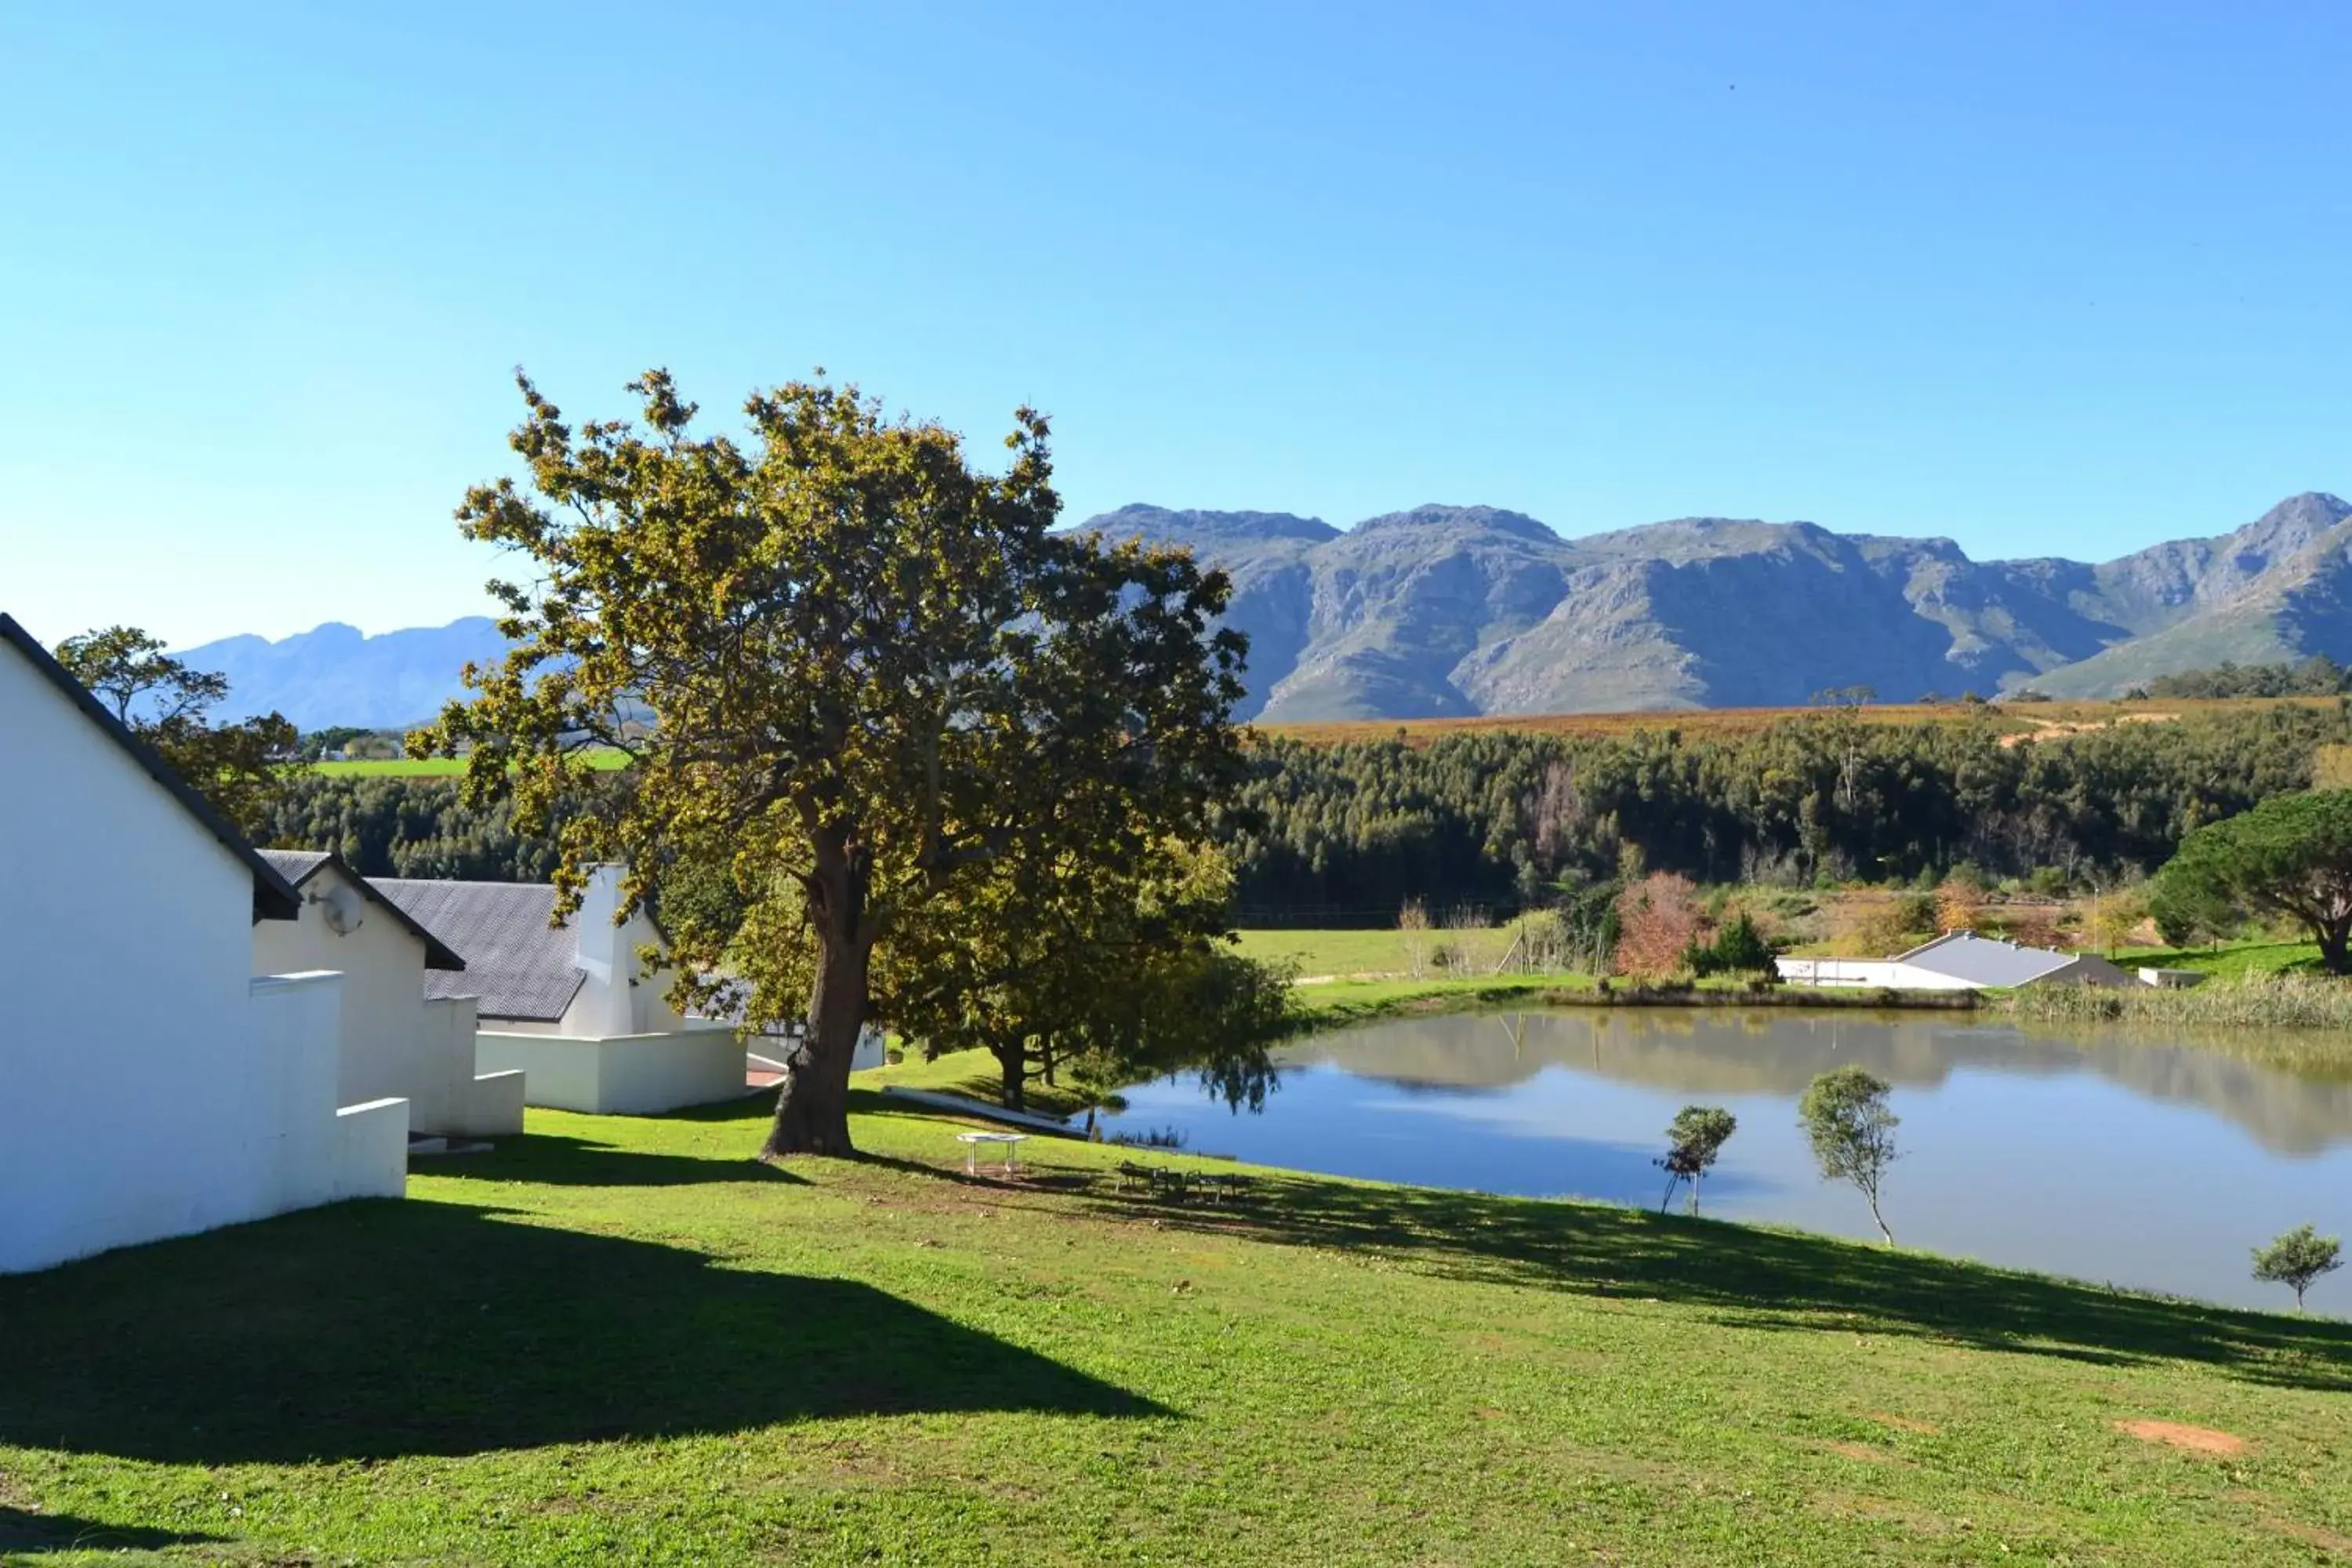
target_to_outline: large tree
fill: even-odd
[[[1230,722],[1245,643],[1215,626],[1229,584],[1187,555],[1058,532],[1045,418],[1020,410],[1002,475],[974,468],[957,436],[934,423],[887,417],[853,387],[795,381],[747,400],[748,437],[699,434],[669,374],[658,370],[632,384],[643,418],[572,425],[522,377],[527,416],[510,438],[530,476],[475,487],[457,514],[464,533],[523,553],[531,582],[496,584],[512,651],[411,746],[468,754],[465,789],[478,802],[510,792],[526,831],[547,824],[587,745],[617,745],[635,756],[634,786],[562,821],[557,884],[569,909],[593,861],[624,860],[633,901],[667,880],[699,880],[735,896],[699,897],[662,911],[686,1000],[730,994],[753,1026],[806,1015],[810,1026],[783,1084],[763,1154],[850,1153],[845,1083],[856,1036],[893,971],[875,955],[957,919],[1002,856],[1059,852],[1112,870],[1139,864],[1167,838],[1197,839],[1239,763]]]
[[[2286,916],[2305,925],[2319,947],[2322,966],[2332,974],[2352,973],[2352,789],[2279,795],[2189,834],[2157,879],[2150,906],[2161,927],[2174,939],[2217,931],[2247,915]]]
[[[67,639],[54,650],[60,665],[104,704],[128,729],[155,750],[185,782],[249,837],[265,837],[271,815],[289,784],[299,736],[296,727],[275,711],[235,723],[215,723],[210,713],[229,695],[229,681],[218,673],[194,669],[168,655],[165,644],[137,627],[116,626]]]

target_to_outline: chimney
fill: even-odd
[[[631,983],[638,964],[625,928],[614,923],[622,903],[622,866],[605,863],[592,869],[579,909],[571,920],[575,935],[575,963],[588,977],[578,1002],[586,1028],[599,1037],[636,1033]]]

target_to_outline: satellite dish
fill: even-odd
[[[345,886],[337,886],[318,899],[325,922],[337,935],[349,935],[362,925],[364,914],[362,899],[356,890]]]

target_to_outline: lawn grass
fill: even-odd
[[[894,1087],[959,1094],[994,1104],[1003,1101],[1003,1071],[996,1058],[984,1049],[950,1051],[928,1061],[917,1052],[909,1050],[901,1062],[857,1075],[861,1087],[876,1090]],[[1085,1101],[1066,1085],[1051,1084],[1034,1077],[1024,1086],[1024,1109],[1034,1113],[1065,1116],[1084,1110]]]
[[[1033,1139],[1021,1181],[964,1177],[953,1122],[864,1096],[855,1123],[866,1161],[754,1165],[764,1103],[656,1121],[531,1111],[527,1136],[415,1178],[410,1201],[351,1204],[0,1282],[0,1554],[119,1563],[130,1553],[248,1563],[2304,1563],[2352,1549],[2352,1326],[2168,1303],[1823,1238],[1622,1210],[1262,1173],[1238,1204],[1201,1208],[1114,1189],[1120,1149]],[[2126,1434],[2142,1420],[2211,1431],[2216,1454]]]
[[[2130,970],[2144,966],[2193,970],[2221,979],[2231,980],[2300,971],[2317,971],[2319,961],[2317,943],[2312,942],[2253,940],[2192,948],[2121,950],[2114,961]]]

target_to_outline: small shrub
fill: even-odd
[[[1624,974],[1651,977],[1670,973],[1683,964],[1698,931],[1699,919],[1695,888],[1687,879],[1670,873],[1655,873],[1626,887],[1615,902],[1620,933],[1615,949],[1616,970]]]

